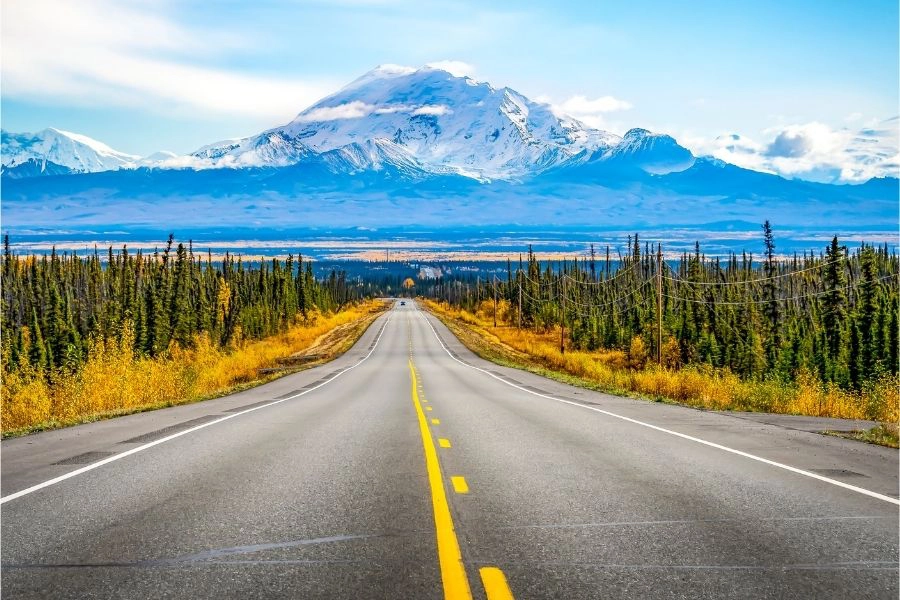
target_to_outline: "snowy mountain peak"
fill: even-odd
[[[41,172],[45,172],[47,163],[60,167],[74,173],[97,172],[133,166],[139,157],[114,150],[105,144],[86,136],[52,128],[48,128],[34,134],[28,133],[16,134],[2,131],[2,164],[5,171],[26,163],[46,165]],[[52,172],[60,172],[54,168]]]
[[[627,131],[623,137],[623,138],[628,139],[637,139],[651,136],[659,134],[654,134],[648,130],[641,128],[632,128]]]
[[[574,119],[556,116],[549,105],[533,102],[511,88],[500,88],[432,66],[417,68],[382,65],[365,74],[338,91],[303,111],[291,122],[247,139],[201,149],[193,154],[199,158],[222,162],[223,167],[241,164],[268,164],[271,155],[279,161],[299,160],[305,152],[321,153],[372,140],[388,140],[412,156],[426,169],[439,172],[453,172],[481,178],[514,178],[528,176],[564,163],[583,152],[609,148],[619,138],[588,127]],[[291,147],[287,154],[277,149],[286,146]]]
[[[291,122],[250,137],[213,143],[180,158],[160,152],[143,159],[116,151],[88,137],[50,128],[37,134],[3,134],[3,171],[32,160],[22,173],[59,172],[59,168],[45,169],[46,162],[74,172],[91,172],[129,167],[200,168],[284,167],[306,163],[334,172],[356,173],[362,170],[389,172],[415,178],[454,173],[481,180],[527,178],[558,167],[605,163],[618,170],[635,168],[652,173],[665,173],[690,167],[694,156],[669,136],[637,128],[629,130],[624,137],[589,127],[571,116],[557,114],[551,105],[533,101],[509,87],[498,88],[462,74],[462,70],[448,71],[439,63],[418,68],[381,64],[298,114]]]
[[[674,138],[666,134],[654,133],[642,128],[633,128],[626,132],[621,142],[606,153],[603,159],[620,162],[625,162],[653,174],[662,174],[684,170],[692,166],[695,160],[691,152],[677,143]]]

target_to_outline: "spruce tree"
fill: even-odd
[[[823,296],[822,319],[826,347],[824,355],[827,359],[826,368],[823,374],[827,379],[832,381],[840,379],[840,374],[844,367],[842,353],[846,316],[846,295],[845,290],[846,284],[843,258],[845,249],[839,245],[837,236],[835,236],[826,251],[826,266],[824,270],[824,282],[828,292]]]
[[[860,252],[860,271],[861,279],[859,285],[859,309],[858,313],[860,365],[862,377],[868,378],[874,375],[878,350],[876,342],[876,321],[878,308],[877,301],[877,286],[876,253],[872,246],[864,245]]]
[[[774,234],[770,223],[767,219],[763,226],[766,262],[764,271],[766,280],[764,284],[764,314],[768,323],[768,334],[766,346],[767,361],[770,366],[775,364],[781,343],[780,320],[780,312],[778,301],[776,277],[778,273],[775,251]]]

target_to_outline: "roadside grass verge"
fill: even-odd
[[[677,369],[648,364],[646,353],[642,348],[633,349],[634,354],[616,350],[559,352],[559,329],[541,332],[518,329],[500,319],[495,329],[490,313],[473,313],[429,300],[422,300],[423,305],[436,316],[471,350],[481,357],[506,366],[527,370],[552,379],[603,392],[660,402],[676,403],[702,409],[762,412],[877,421],[886,425],[865,439],[874,443],[896,438],[896,424],[900,418],[897,377],[885,377],[861,392],[854,392],[823,384],[811,374],[801,373],[795,382],[786,382],[772,379],[745,380],[730,372],[700,366]]]
[[[868,430],[854,431],[846,432],[825,430],[823,434],[852,439],[873,444],[885,446],[893,448],[900,448],[900,436],[898,436],[898,424],[885,423]]]
[[[118,342],[94,341],[85,365],[77,371],[48,374],[26,370],[5,374],[0,393],[0,427],[4,438],[215,398],[241,391],[329,361],[349,349],[388,305],[373,299],[332,314],[311,313],[284,333],[260,340],[246,341],[224,348],[214,345],[206,335],[198,335],[191,348],[181,348],[174,344],[164,355],[152,358],[135,355],[130,332],[125,332]]]

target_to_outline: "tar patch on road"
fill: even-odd
[[[218,419],[223,417],[220,415],[207,415],[205,416],[169,426],[158,430],[146,433],[120,442],[128,444],[135,443],[144,443],[154,441],[183,430]]]
[[[235,413],[269,404],[274,400],[264,400],[254,403],[240,406],[229,409],[223,412],[230,413]],[[299,392],[299,389],[274,399],[275,400],[287,398]]]
[[[866,475],[845,469],[823,468],[821,469],[809,469],[810,472],[829,477],[868,477]]]
[[[89,464],[103,459],[113,455],[115,452],[99,451],[91,451],[58,461],[53,465],[64,465]]]

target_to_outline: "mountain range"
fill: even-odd
[[[623,225],[693,223],[717,221],[758,221],[768,218],[824,225],[833,222],[852,227],[893,226],[897,221],[897,178],[876,179],[861,185],[817,184],[744,169],[710,157],[697,157],[670,136],[635,127],[621,136],[595,129],[508,88],[499,88],[436,68],[378,67],[298,114],[291,122],[246,138],[216,142],[181,157],[164,151],[144,158],[117,151],[91,138],[51,128],[32,135],[2,132],[3,221],[21,226],[58,223],[155,223],[163,217],[154,207],[193,205],[217,212],[196,217],[250,223],[334,222],[336,215],[357,225],[478,223],[587,224],[617,218]],[[234,215],[222,215],[223,202],[234,208]]]
[[[589,127],[573,118],[557,114],[550,105],[531,101],[511,88],[494,88],[489,84],[428,67],[417,69],[382,65],[300,113],[289,123],[246,138],[213,143],[182,157],[164,151],[144,158],[120,152],[86,136],[49,128],[35,134],[2,133],[2,171],[7,178],[86,173],[138,167],[204,169],[208,168],[283,167],[321,160],[339,174],[390,168],[414,176],[457,174],[481,180],[529,178],[555,168],[597,163],[637,167],[654,174],[686,169],[693,163],[693,155],[669,136],[633,128],[622,137]]]

